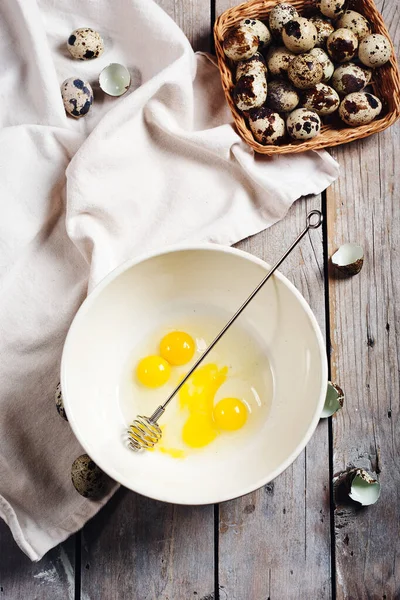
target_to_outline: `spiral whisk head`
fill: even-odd
[[[162,432],[159,426],[149,418],[144,416],[139,416],[129,427],[127,432],[129,441],[129,445],[132,450],[138,451],[142,449],[149,449],[154,447],[156,443],[162,438]]]

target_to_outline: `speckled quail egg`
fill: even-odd
[[[253,110],[249,114],[249,124],[254,137],[258,141],[263,145],[275,144],[283,141],[285,134],[285,122],[279,114],[264,106]]]
[[[334,65],[328,56],[325,51],[320,48],[314,48],[308,53],[310,54],[318,59],[323,69],[323,77],[322,82],[324,83],[328,82],[331,78],[333,74],[334,70]]]
[[[326,47],[326,42],[329,36],[335,29],[332,24],[328,21],[317,15],[310,17],[309,21],[313,23],[316,28],[317,32],[317,40],[315,46],[318,47]]]
[[[341,118],[346,124],[354,126],[366,125],[373,121],[380,113],[382,109],[382,103],[377,97],[369,93],[363,92],[357,92],[347,95],[342,101],[339,108],[339,114]]]
[[[358,37],[349,29],[343,28],[339,28],[328,37],[327,44],[327,49],[330,56],[334,62],[342,63],[350,61],[356,54],[358,46]]]
[[[245,75],[240,78],[233,89],[233,99],[235,104],[240,110],[245,111],[259,107],[265,102],[267,94],[267,84],[265,75]]]
[[[380,34],[371,34],[361,40],[359,47],[359,51],[358,55],[361,62],[365,65],[372,68],[379,67],[385,64],[389,61],[392,52],[389,40],[384,36]]]
[[[306,54],[295,57],[291,62],[289,66],[288,73],[289,80],[291,81],[296,88],[303,89],[308,89],[321,82],[323,77],[323,68],[317,57],[310,54]]]
[[[282,37],[284,45],[290,50],[295,53],[298,54],[306,52],[314,47],[317,40],[317,31],[315,25],[308,20],[302,17],[298,17],[293,19],[284,25],[282,32]]]
[[[223,43],[223,49],[226,56],[234,61],[238,61],[249,58],[257,52],[259,44],[259,38],[253,31],[246,27],[237,27],[229,32]]]
[[[270,30],[272,34],[277,40],[281,40],[282,30],[284,25],[295,18],[300,17],[297,11],[290,3],[280,3],[273,7],[269,14],[269,24]]]
[[[76,118],[79,118],[87,114],[93,102],[93,92],[90,84],[77,77],[72,77],[62,82],[61,91],[64,107],[67,113]]]
[[[338,94],[343,96],[352,93],[362,91],[369,83],[371,79],[371,73],[368,69],[359,67],[353,63],[348,63],[338,67],[334,72],[331,81],[331,85],[338,93]]]
[[[267,69],[264,58],[261,54],[257,52],[254,56],[244,60],[237,63],[236,72],[236,81],[238,81],[242,76],[247,75],[253,75],[257,76],[261,75],[266,74]]]
[[[58,383],[55,393],[55,398],[56,408],[60,416],[67,421],[68,421],[64,406],[62,393],[61,389],[61,385],[62,384]]]
[[[346,10],[336,23],[337,28],[347,28],[354,32],[359,40],[363,39],[363,38],[371,33],[371,28],[369,23],[364,16],[359,13],[355,11],[350,10]]]
[[[72,32],[67,41],[67,47],[73,58],[81,60],[87,60],[96,58],[102,54],[104,50],[104,44],[103,40],[98,32],[90,28],[79,28]]]
[[[108,485],[109,481],[107,476],[92,460],[87,454],[83,454],[74,461],[71,468],[71,478],[74,486],[78,493],[87,498],[95,499],[99,499],[107,493]]]
[[[266,105],[273,110],[280,112],[289,112],[295,109],[299,103],[299,94],[291,84],[282,80],[276,80],[269,83],[267,93]]]
[[[339,96],[333,88],[322,83],[318,83],[314,87],[304,91],[301,100],[302,107],[315,111],[318,115],[323,116],[328,115],[334,112],[338,109],[340,102]]]
[[[312,139],[320,133],[321,125],[321,120],[317,113],[314,111],[303,108],[298,108],[288,115],[286,124],[288,133],[293,139],[300,140],[305,140]]]
[[[239,23],[239,27],[246,27],[254,34],[258,37],[260,47],[267,47],[271,42],[271,35],[269,30],[265,24],[259,20],[255,19],[246,18]]]
[[[277,48],[271,48],[268,53],[266,57],[267,66],[269,73],[273,76],[283,76],[287,75],[288,68],[291,61],[296,55],[288,50],[287,48],[282,46]]]
[[[322,14],[327,17],[332,19],[336,19],[343,14],[347,0],[316,0],[316,5]]]

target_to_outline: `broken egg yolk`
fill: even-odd
[[[136,375],[139,382],[143,385],[150,388],[157,388],[162,386],[169,380],[171,373],[171,368],[169,363],[163,358],[159,356],[151,355],[140,360],[136,369]]]
[[[188,363],[193,357],[195,350],[195,342],[189,334],[181,331],[174,331],[164,336],[160,343],[160,354],[170,365],[179,366]]]
[[[235,431],[243,427],[247,420],[247,409],[244,403],[237,398],[232,398],[228,397],[223,399],[216,404],[213,411],[213,418],[218,428],[227,431]]]

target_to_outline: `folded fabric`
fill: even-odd
[[[179,27],[151,0],[93,1],[3,0],[0,5],[0,203],[0,514],[10,527],[17,543],[33,561],[78,529],[108,500],[94,502],[80,497],[71,484],[70,470],[73,460],[83,452],[67,424],[55,411],[54,399],[64,338],[78,306],[93,286],[123,260],[170,243],[208,241],[231,244],[282,219],[293,201],[302,195],[322,192],[338,175],[338,165],[325,151],[270,158],[255,156],[234,130],[212,57],[194,53]],[[65,115],[60,93],[61,81],[75,75],[93,84],[95,99],[89,114],[77,121]],[[101,32],[107,50],[94,61],[75,61],[67,54],[65,43],[72,30],[86,25]],[[132,75],[132,88],[119,100],[104,96],[95,84],[100,70],[112,61],[127,65]]]

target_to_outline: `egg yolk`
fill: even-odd
[[[172,365],[179,366],[188,363],[193,357],[195,350],[195,343],[192,337],[187,333],[179,331],[174,331],[164,336],[160,343],[160,353],[162,357]]]
[[[247,419],[247,409],[244,403],[240,400],[236,398],[224,398],[215,405],[213,413],[214,420],[217,427],[226,431],[235,431],[243,427]]]
[[[141,359],[136,368],[136,374],[137,378],[142,385],[152,388],[157,388],[162,386],[167,382],[170,377],[171,372],[171,368],[168,362],[163,358],[159,356],[148,356],[142,359]]]
[[[189,414],[188,418],[183,426],[182,435],[183,440],[187,446],[194,448],[200,448],[205,446],[212,442],[219,433],[213,419],[213,412],[214,398],[217,391],[226,379],[228,371],[227,367],[220,369],[214,364],[208,364],[195,371],[188,381],[182,388],[180,392],[180,404],[182,409],[188,410]]]

